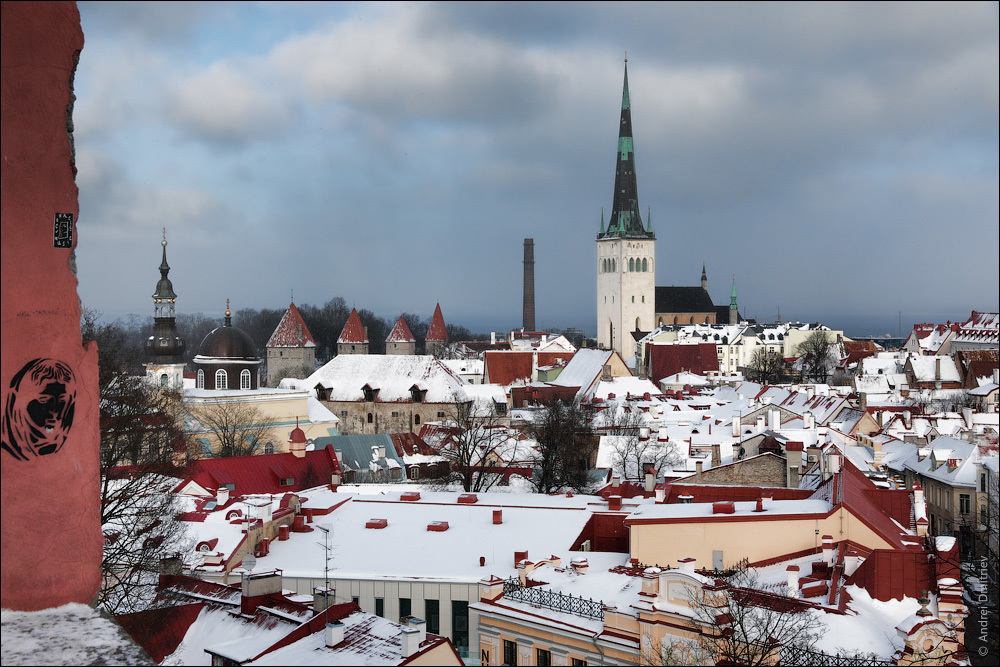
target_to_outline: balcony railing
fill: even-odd
[[[603,602],[551,591],[540,587],[524,587],[516,577],[504,581],[503,596],[512,600],[526,603],[531,605],[602,621],[604,617]]]

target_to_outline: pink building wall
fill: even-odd
[[[73,2],[3,2],[0,26],[2,33],[2,158],[0,162],[2,306],[2,373],[3,403],[2,496],[2,551],[0,557],[2,607],[9,609],[35,610],[73,602],[90,603],[99,588],[102,544],[99,508],[99,448],[97,346],[82,347],[79,329],[80,310],[72,252],[77,240],[75,224],[79,210],[71,143],[72,77],[84,42],[77,5]]]

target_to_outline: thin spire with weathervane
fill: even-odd
[[[601,237],[656,238],[651,229],[644,229],[638,204],[631,116],[626,53],[616,170],[613,203],[611,215],[606,232],[602,232]]]

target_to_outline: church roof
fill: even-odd
[[[425,341],[448,341],[447,330],[439,304],[437,304],[430,325]]]
[[[369,342],[367,335],[356,309],[352,309],[351,313],[338,340],[338,343],[347,343],[366,344]]]
[[[611,215],[607,230],[603,230],[603,212],[602,216],[602,228],[599,238],[627,237],[632,238],[656,238],[651,228],[644,228],[638,205],[637,187],[635,171],[634,149],[626,60],[623,89],[613,202]]]
[[[266,347],[285,347],[296,348],[315,347],[315,342],[299,311],[293,302],[285,312],[281,320],[267,343]]]
[[[204,338],[199,347],[198,354],[194,361],[198,363],[209,363],[213,360],[224,359],[260,363],[256,346],[250,336],[232,325],[228,303],[223,326],[214,329]]]
[[[715,313],[716,309],[708,292],[700,286],[692,287],[657,286],[655,290],[655,313]]]
[[[386,339],[387,344],[394,342],[399,343],[415,343],[416,339],[409,328],[402,316],[400,316],[392,330]]]

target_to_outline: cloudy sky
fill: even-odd
[[[164,225],[179,311],[220,314],[228,297],[235,307],[285,308],[293,288],[296,302],[319,304],[336,295],[390,319],[405,311],[429,316],[440,301],[446,320],[484,331],[520,326],[522,239],[535,238],[538,326],[595,329],[596,243],[602,207],[611,207],[624,57],[628,53],[640,207],[650,209],[657,240],[657,285],[695,285],[706,262],[713,299],[726,304],[734,276],[743,314],[763,319],[818,319],[837,325],[866,318],[892,322],[967,317],[970,310],[998,310],[998,4],[617,4],[163,3],[79,2],[86,42],[76,77],[75,133],[80,194],[78,266],[82,302],[107,314],[150,313]]]

